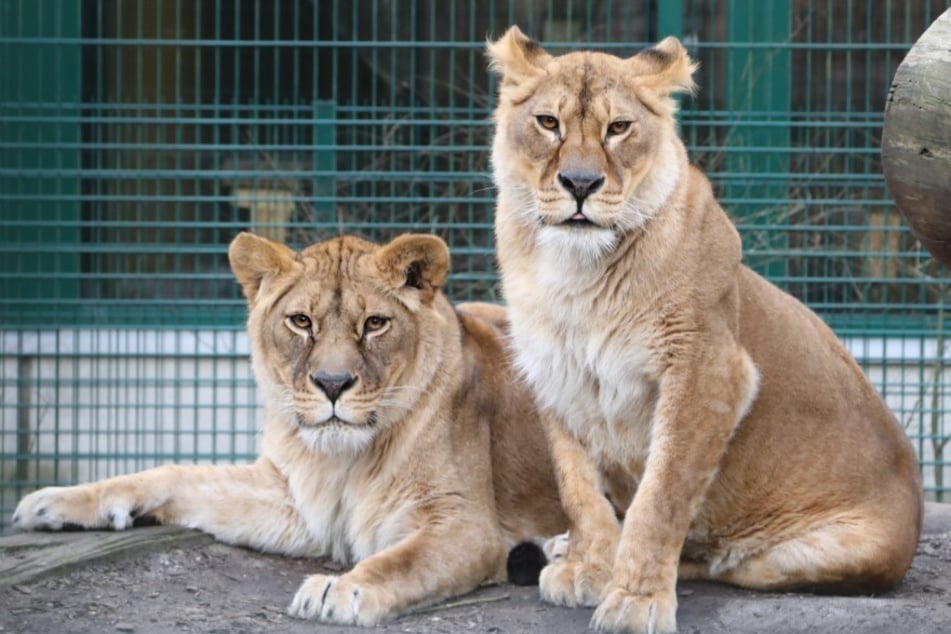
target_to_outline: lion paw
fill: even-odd
[[[539,589],[542,600],[549,603],[571,607],[593,607],[598,605],[602,590],[610,579],[610,568],[605,565],[599,565],[575,560],[561,559],[551,563],[542,570],[539,580]]]
[[[606,632],[632,634],[672,634],[676,632],[676,616],[677,602],[674,592],[661,592],[650,594],[634,594],[616,586],[606,589],[604,598],[592,616],[591,625],[595,629]]]
[[[549,539],[544,543],[543,550],[549,563],[563,559],[568,555],[570,542],[570,536],[568,532],[564,532]]]
[[[17,530],[60,530],[73,527],[84,528],[110,528],[121,530],[131,527],[134,521],[131,505],[117,504],[101,511],[93,496],[81,487],[75,487],[48,487],[30,494],[23,498],[16,508],[12,520],[13,527]]]
[[[382,598],[379,590],[355,582],[346,575],[340,576],[315,574],[308,577],[297,592],[287,612],[292,616],[307,619],[317,619],[323,622],[350,625],[373,626],[389,615],[389,611]]]

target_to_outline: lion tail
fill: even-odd
[[[515,585],[524,586],[537,585],[541,571],[547,563],[547,559],[541,546],[531,541],[524,541],[515,545],[509,552],[507,560],[507,572],[508,580]]]

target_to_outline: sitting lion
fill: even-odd
[[[506,550],[521,541],[553,535],[566,529],[544,435],[530,395],[510,368],[502,330],[504,309],[477,304],[455,311],[440,289],[449,267],[448,247],[435,236],[405,235],[380,248],[351,236],[329,240],[296,253],[283,245],[249,234],[240,234],[229,247],[230,264],[251,306],[248,325],[255,375],[264,396],[266,414],[262,454],[254,464],[243,466],[168,466],[79,486],[44,488],[22,499],[12,519],[17,529],[129,528],[138,517],[149,516],[161,523],[200,529],[225,542],[291,556],[326,556],[356,566],[341,576],[317,574],[306,579],[289,606],[291,615],[335,623],[370,625],[420,603],[430,603],[506,578]]]
[[[690,165],[676,127],[674,92],[692,90],[695,65],[674,37],[627,59],[593,51],[552,57],[515,27],[488,47],[492,66],[501,76],[492,159],[498,194],[496,222],[497,248],[516,361],[550,419],[548,429],[570,529],[567,541],[553,544],[555,559],[541,572],[540,593],[555,604],[598,606],[591,622],[602,631],[674,632],[677,577],[715,579],[749,588],[872,592],[889,588],[901,580],[913,558],[921,524],[922,494],[915,454],[898,423],[843,346],[815,314],[741,264],[741,240],[701,172]]]

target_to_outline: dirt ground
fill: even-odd
[[[288,617],[284,610],[307,573],[340,569],[319,561],[268,556],[194,537],[156,549],[142,550],[76,565],[52,577],[0,590],[0,632],[35,633],[67,632],[80,634],[109,632],[162,633],[343,632],[351,634],[359,628],[325,626]],[[807,595],[754,593],[711,583],[685,582],[678,587],[680,633],[752,633],[821,632],[928,633],[951,632],[951,505],[929,505],[925,531],[913,566],[902,585],[890,594],[874,597],[820,597]],[[460,599],[397,619],[372,630],[379,632],[411,632],[425,634],[467,632],[493,633],[534,632],[562,634],[586,631],[592,610],[558,608],[540,603],[536,589],[504,585],[484,588]],[[0,538],[0,572],[20,555]]]

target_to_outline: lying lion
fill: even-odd
[[[265,401],[263,452],[255,464],[244,466],[168,466],[79,486],[44,488],[22,499],[12,519],[17,529],[60,529],[66,526],[129,528],[138,517],[149,516],[161,523],[200,529],[223,541],[268,552],[297,556],[327,556],[356,566],[341,576],[316,574],[306,579],[289,608],[291,615],[336,623],[370,625],[419,603],[430,603],[506,577],[506,550],[519,542],[566,530],[543,432],[530,396],[511,369],[500,328],[506,317],[502,308],[475,304],[456,312],[440,290],[450,264],[446,245],[435,236],[405,235],[380,248],[351,236],[328,240],[296,253],[284,246],[250,234],[240,234],[230,246],[231,267],[250,304],[248,326],[254,371]]]
[[[552,57],[515,27],[488,47],[492,66],[501,76],[492,159],[498,194],[496,222],[497,248],[517,362],[550,418],[548,426],[570,531],[539,579],[542,598],[555,604],[597,606],[592,622],[598,629],[621,632],[673,632],[675,628],[677,578],[709,578],[751,588],[875,592],[901,581],[913,558],[921,524],[922,494],[915,454],[899,425],[843,346],[815,314],[741,264],[741,241],[703,174],[690,165],[676,127],[674,92],[692,90],[695,65],[673,37],[628,59],[589,51]]]

